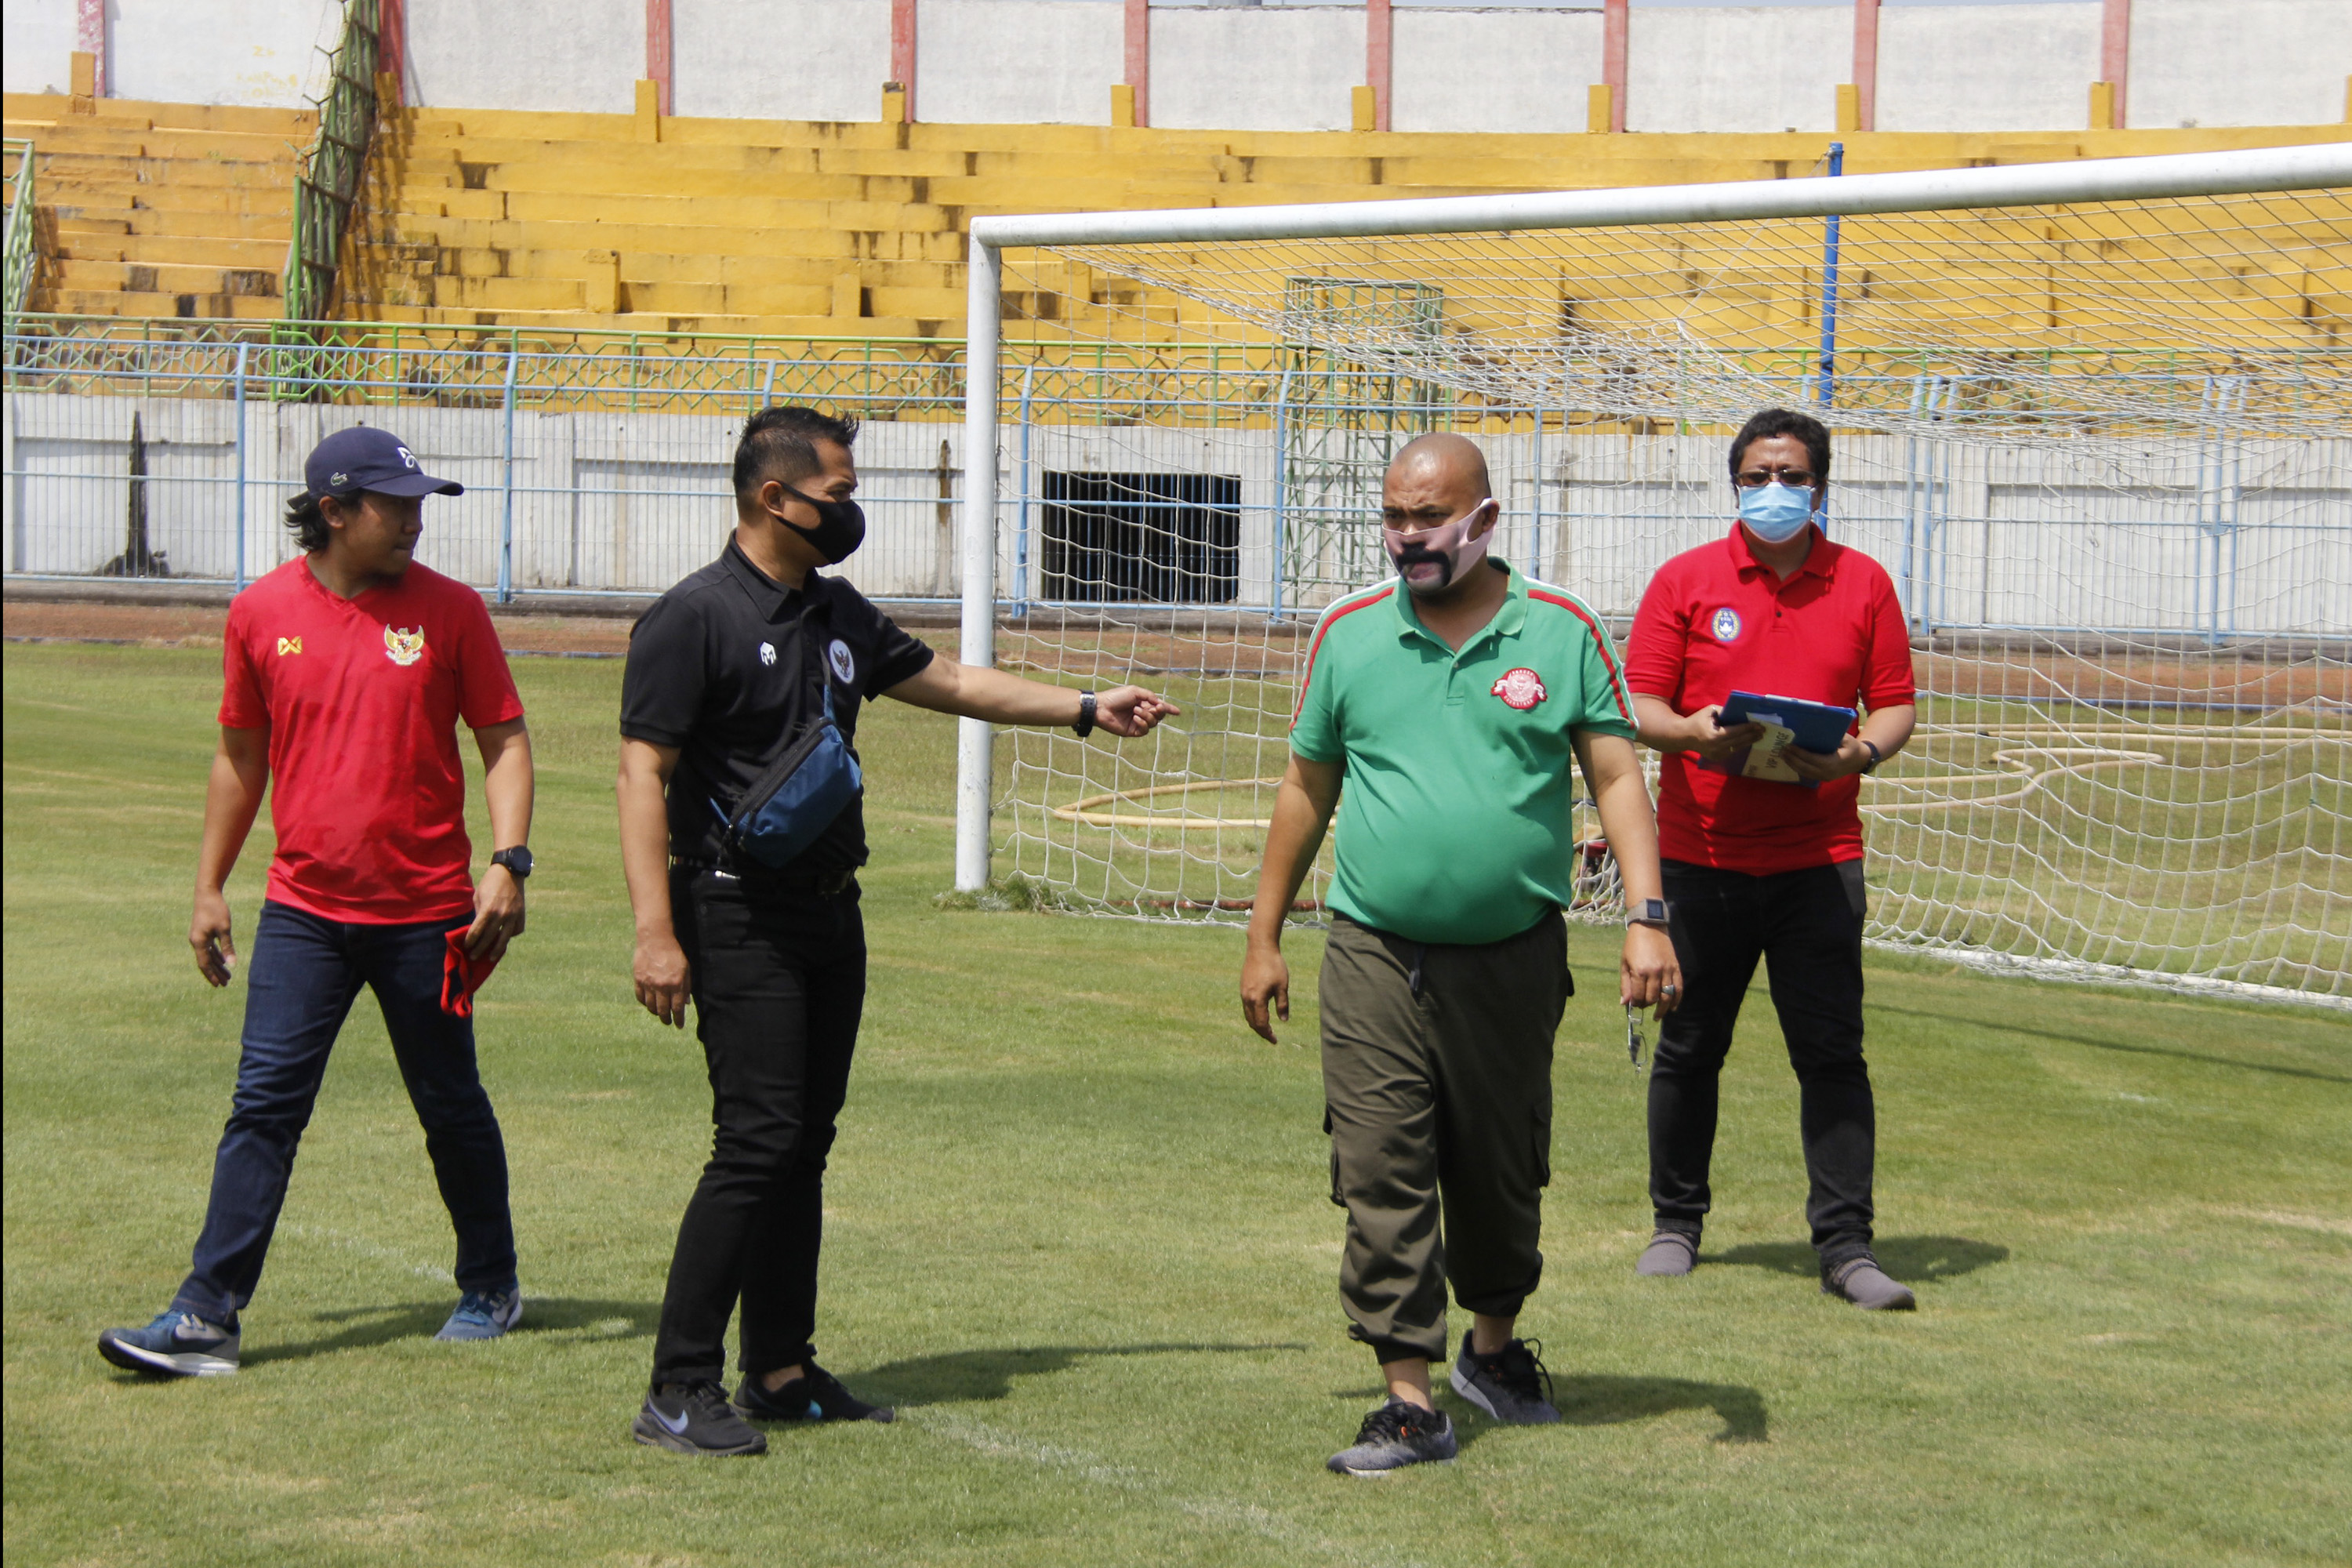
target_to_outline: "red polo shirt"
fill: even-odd
[[[1727,538],[1677,555],[1659,569],[1636,612],[1624,663],[1632,690],[1660,699],[1684,715],[1727,700],[1737,689],[1868,710],[1911,703],[1916,699],[1906,625],[1891,579],[1874,559],[1817,533],[1804,565],[1785,582],[1751,554],[1743,528],[1735,522]],[[1858,809],[1859,778],[1850,776],[1812,788],[1703,769],[1685,752],[1664,756],[1658,820],[1664,857],[1759,876],[1862,858],[1864,850]]]
[[[222,726],[268,730],[272,817],[278,842],[265,896],[328,920],[367,925],[460,919],[473,910],[470,846],[464,826],[464,774],[455,731],[458,719],[475,730],[519,720],[524,712],[480,594],[418,564],[397,580],[345,600],[326,590],[299,556],[256,582],[234,600],[226,623]]]

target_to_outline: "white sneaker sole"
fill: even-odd
[[[101,1345],[101,1353],[112,1363],[126,1370],[162,1373],[168,1375],[203,1377],[232,1375],[239,1372],[239,1361],[207,1352],[184,1352],[166,1354],[151,1352],[118,1340],[107,1340]]]

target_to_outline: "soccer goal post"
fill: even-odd
[[[1727,437],[1759,408],[1803,407],[1833,431],[1828,529],[1894,575],[1912,632],[1922,723],[1912,746],[1864,785],[1872,942],[1986,967],[2352,1005],[2352,142],[2198,154],[1843,175],[1834,149],[1819,172],[1729,184],[1310,205],[978,218],[972,222],[961,524],[962,657],[1097,687],[1135,679],[1169,690],[1185,715],[1129,743],[961,722],[956,886],[1019,879],[1024,895],[1061,908],[1177,921],[1237,920],[1250,897],[1302,663],[1323,605],[1390,573],[1379,539],[1379,479],[1396,445],[1424,430],[1458,430],[1486,448],[1503,511],[1496,552],[1591,605],[1620,637],[1658,564],[1728,530]],[[1613,919],[1614,868],[1590,805],[1580,807],[1579,912]],[[1318,912],[1328,863],[1301,892],[1301,916]]]

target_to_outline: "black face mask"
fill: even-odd
[[[804,528],[779,516],[779,521],[806,540],[829,564],[836,564],[858,549],[866,534],[863,510],[853,500],[835,500],[812,496],[788,487],[788,493],[801,500],[816,510],[820,521],[814,528]]]

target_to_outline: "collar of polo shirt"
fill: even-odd
[[[1815,538],[1805,560],[1787,581],[1792,582],[1807,574],[1830,580],[1834,576],[1835,565],[1844,548],[1830,539],[1817,522],[1812,527]],[[1756,558],[1744,527],[1735,521],[1726,542],[1736,568],[1744,576],[1750,573],[1772,573],[1772,568]]]
[[[1467,638],[1459,650],[1452,649],[1423,626],[1415,611],[1411,592],[1399,592],[1392,596],[1399,620],[1398,637],[1405,641],[1416,637],[1430,639],[1456,659],[1470,654],[1490,637],[1516,635],[1523,626],[1528,610],[1523,574],[1500,557],[1489,554],[1483,564],[1506,574],[1506,597],[1486,626]]]

